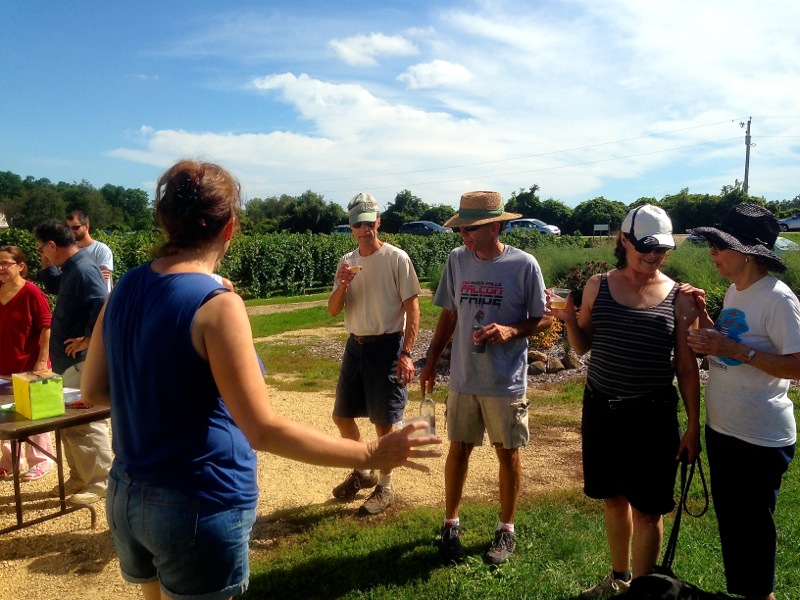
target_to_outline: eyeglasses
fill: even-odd
[[[10,262],[0,262],[0,269],[4,270],[10,268],[10,267],[19,264],[16,262],[12,262],[8,261]]]
[[[47,247],[47,243],[46,243],[39,246],[38,245],[38,250],[39,254],[42,254],[44,249],[45,248]]]
[[[375,222],[370,222],[362,221],[364,222],[359,222],[352,224],[351,223],[351,227],[355,229],[359,229],[363,226],[366,226],[366,228],[370,229],[374,227],[375,226]]]
[[[74,225],[70,226],[71,230],[73,231],[77,231],[83,227],[84,225],[80,224],[82,225]]]

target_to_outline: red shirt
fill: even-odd
[[[40,336],[42,330],[51,326],[51,313],[49,303],[43,292],[33,283],[26,281],[24,285],[7,304],[0,303],[0,374],[8,375],[33,370],[40,352]]]

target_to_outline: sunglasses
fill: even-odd
[[[362,226],[366,226],[366,228],[370,229],[374,227],[375,226],[375,222],[369,222],[363,221],[365,222],[359,222],[352,224],[351,225],[352,228],[356,229],[360,229]]]
[[[452,229],[456,233],[460,233],[461,230],[471,233],[476,231],[481,228],[485,226],[487,224],[482,224],[484,225],[475,225],[459,227]]]
[[[77,231],[83,227],[83,225],[72,225],[70,227],[72,231]]]
[[[638,253],[645,254],[653,253],[660,254],[664,254],[672,248],[660,246],[654,247],[647,246],[634,243],[634,248]]]

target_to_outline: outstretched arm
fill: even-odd
[[[418,446],[441,443],[441,439],[433,436],[410,438],[416,427],[409,426],[369,443],[363,443],[332,436],[280,416],[273,411],[255,354],[252,350],[252,334],[242,298],[235,294],[221,294],[208,302],[198,310],[192,330],[192,340],[198,352],[208,359],[215,380],[233,419],[243,432],[254,449],[266,451],[295,460],[325,466],[388,469],[405,466],[421,470],[429,470],[426,466],[411,460],[441,455],[441,450],[420,450]]]

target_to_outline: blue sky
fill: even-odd
[[[484,188],[509,193],[538,184],[541,198],[556,198],[571,206],[599,195],[628,204],[643,196],[660,198],[688,187],[692,193],[713,193],[744,178],[745,140],[741,123],[752,117],[749,193],[772,200],[791,199],[800,193],[800,4],[795,0],[676,0],[656,3],[631,0],[310,2],[306,1],[35,2],[6,0],[0,4],[0,171],[70,182],[85,179],[99,187],[108,183],[153,191],[155,179],[176,159],[188,157],[220,162],[240,179],[247,198],[314,191],[344,205],[358,191],[372,192],[384,205],[406,188],[429,204],[457,204],[462,192]]]

